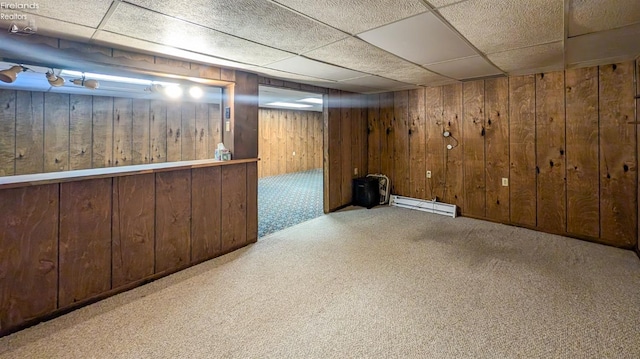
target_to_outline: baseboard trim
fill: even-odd
[[[326,214],[338,211],[347,207],[351,206],[352,204],[350,201],[349,203],[330,209],[329,212],[325,212],[325,214]]]
[[[485,221],[523,228],[545,233],[568,237],[599,244],[606,245],[618,248],[629,250],[635,250],[640,257],[640,252],[637,248],[637,244],[625,245],[621,245],[614,243],[608,242],[600,238],[581,235],[579,234],[564,232],[551,231],[528,225],[508,222],[501,221],[489,218],[462,213],[461,216]]]

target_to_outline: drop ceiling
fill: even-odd
[[[35,25],[37,34],[245,70],[268,76],[326,87],[366,93],[439,85],[495,76],[515,75],[602,64],[633,59],[640,55],[640,1],[636,0],[356,0],[120,0],[44,0],[38,2],[38,10],[1,10],[4,15],[16,14],[27,19],[12,22],[20,26]],[[3,32],[13,23],[5,17],[0,23]]]

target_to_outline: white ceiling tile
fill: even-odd
[[[432,72],[422,67],[411,64],[407,64],[407,65],[389,69],[386,73],[378,75],[382,76],[410,84],[419,85],[429,85],[435,82],[445,81],[447,78]]]
[[[168,46],[137,39],[105,31],[99,31],[93,40],[98,44],[131,51],[156,55],[165,55],[169,57],[183,59],[189,61],[204,63],[206,64],[245,69],[249,68],[254,66],[228,60],[200,54],[189,51],[183,50]]]
[[[435,8],[440,8],[446,6],[463,1],[465,0],[428,0],[427,2],[432,6]]]
[[[3,3],[35,4],[37,8],[23,10],[27,13],[44,17],[54,20],[58,20],[66,22],[90,27],[97,28],[111,5],[112,1],[102,0],[85,0],[81,1],[69,0],[57,0],[55,1],[32,1],[16,2],[8,1]],[[11,13],[14,11],[2,9],[3,14]]]
[[[488,58],[497,66],[504,71],[510,74],[516,73],[520,74],[524,71],[543,68],[550,69],[543,72],[563,69],[564,64],[563,51],[563,41],[557,42],[518,49],[487,55]]]
[[[335,66],[312,60],[303,57],[297,56],[274,63],[267,66],[269,68],[293,73],[302,74],[318,78],[338,81],[363,76],[363,73]]]
[[[344,33],[286,9],[271,2],[263,0],[193,0],[186,4],[182,1],[168,0],[130,0],[130,2],[149,9],[232,35],[291,52],[300,53],[319,47],[346,37]]]
[[[481,51],[485,53],[492,53],[541,44],[562,40],[564,36],[563,22],[564,18],[563,0],[555,0],[507,1],[502,0],[470,0],[443,8],[440,12],[444,18],[448,21],[464,36]]]
[[[368,93],[382,91],[382,89],[378,88],[372,88],[365,86],[358,85],[346,83],[336,83],[325,87],[342,90],[345,91],[357,93]]]
[[[569,36],[575,36],[599,31],[612,29],[629,25],[640,22],[640,1],[636,0],[571,0],[569,10]]]
[[[370,75],[362,77],[343,81],[339,81],[342,83],[361,86],[379,89],[400,87],[408,84],[377,76]]]
[[[476,51],[470,46],[457,34],[432,13],[425,13],[390,24],[363,33],[357,36],[374,45],[408,60],[418,64],[427,64],[476,55]]]
[[[274,78],[286,80],[297,81],[314,81],[320,83],[334,83],[335,81],[328,80],[309,76],[292,73],[284,71],[276,70],[268,68],[255,66],[247,68],[247,70],[263,75]]]
[[[272,0],[336,28],[340,29],[351,34],[355,34],[411,16],[427,11],[427,7],[420,0],[405,0],[401,1],[393,0],[379,0],[375,1],[367,0],[319,0],[315,1],[301,0]]]
[[[428,87],[436,87],[440,86],[453,84],[460,83],[460,81],[453,79],[446,78],[442,77],[444,78],[440,81],[435,81],[426,85],[423,86]]]
[[[5,32],[14,23],[21,29],[30,25],[28,21],[32,20],[36,27],[36,34],[44,36],[55,37],[73,40],[85,40],[91,38],[95,30],[94,28],[76,24],[61,21],[36,15],[27,15],[27,21],[16,21],[0,19],[0,25],[1,31]]]
[[[325,62],[352,69],[369,74],[375,74],[400,81],[409,83],[422,84],[421,82],[433,74],[418,66],[397,57],[363,41],[356,38],[350,38],[343,40],[305,54],[305,56]]]
[[[139,39],[222,58],[234,61],[257,65],[263,65],[275,62],[291,56],[291,54],[232,36],[197,25],[163,15],[128,4],[122,3],[112,15],[105,26],[104,30],[125,35]]]
[[[603,64],[634,59],[640,52],[640,24],[632,25],[631,26],[574,37],[567,39],[566,46],[566,56],[567,64],[574,66],[581,64],[585,66],[599,65]]]
[[[429,65],[427,68],[440,74],[460,80],[476,78],[502,74],[502,72],[483,58],[479,56],[470,57]]]

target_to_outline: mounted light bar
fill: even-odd
[[[106,81],[134,84],[145,85],[149,86],[153,84],[158,84],[166,86],[173,85],[177,85],[176,83],[157,81],[153,81],[149,80],[117,76],[85,72],[74,71],[70,70],[62,70],[59,76],[68,77],[83,77]]]
[[[295,103],[283,102],[270,102],[272,103],[267,103],[264,105],[271,106],[281,107],[296,108],[307,108],[314,107],[311,105],[299,104]]]
[[[315,104],[323,104],[323,99],[321,98],[306,98],[302,99],[296,101],[298,102],[305,102]]]

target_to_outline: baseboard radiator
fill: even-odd
[[[455,218],[456,216],[456,205],[438,202],[434,200],[425,200],[395,195],[391,195],[390,202],[390,206],[394,206],[411,209],[448,216]]]

